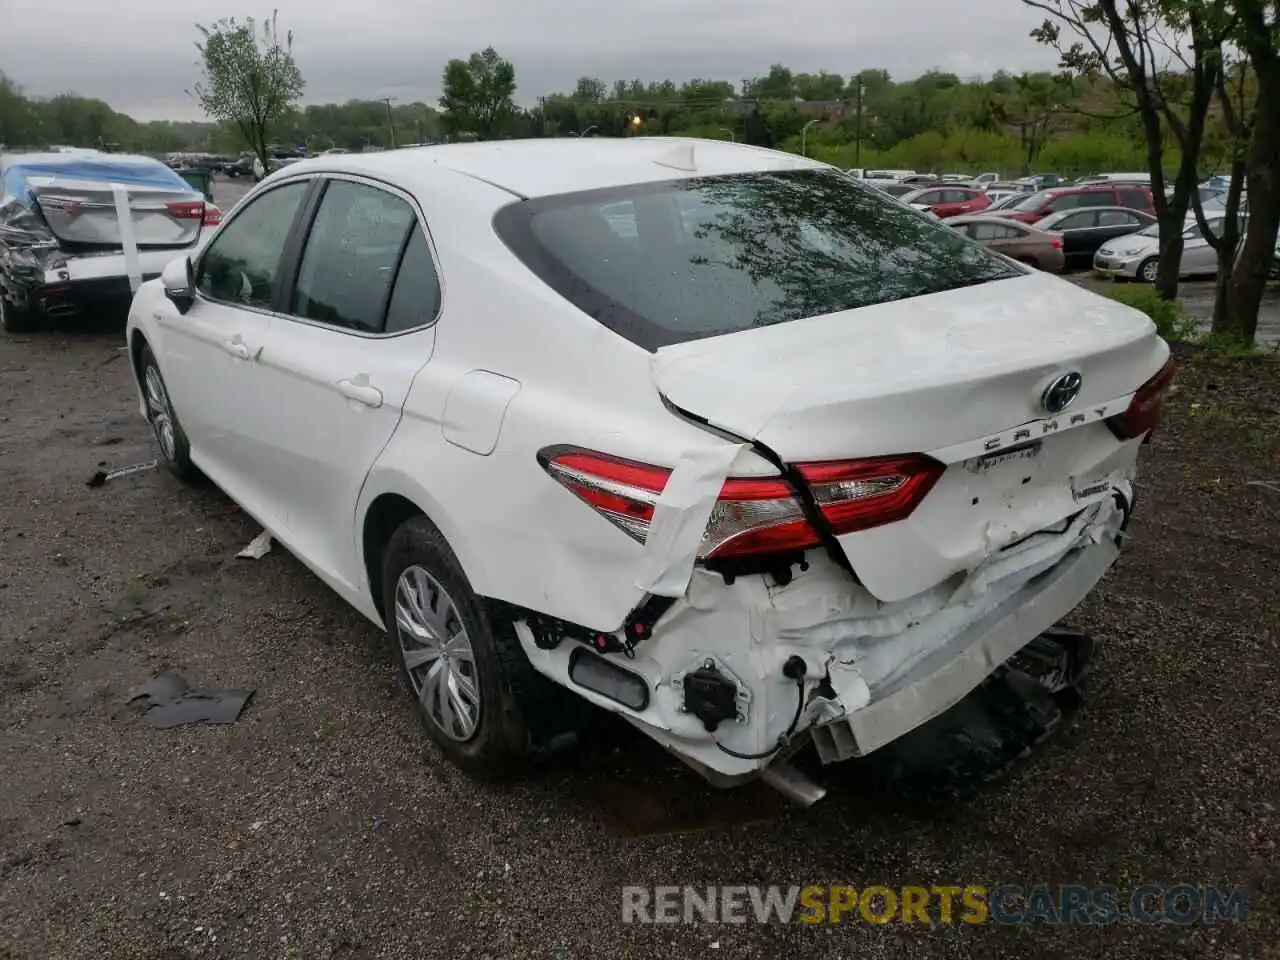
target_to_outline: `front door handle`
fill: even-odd
[[[383,403],[383,393],[375,387],[370,385],[366,376],[362,375],[355,379],[345,379],[338,381],[337,385],[343,395],[350,399],[372,408],[379,408]]]

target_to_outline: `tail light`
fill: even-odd
[[[1172,388],[1176,371],[1176,363],[1172,356],[1158,372],[1138,389],[1125,411],[1109,418],[1106,422],[1115,436],[1123,440],[1133,439],[1155,428],[1162,418],[1163,402]]]
[[[905,518],[916,508],[946,468],[928,457],[912,455],[797,465],[826,520],[837,535],[875,527]],[[783,479],[775,478],[730,478],[725,481],[705,531],[698,556],[703,559],[747,556],[812,548],[821,544],[818,534],[808,522],[790,486]],[[656,503],[670,475],[671,470],[591,451],[553,448],[539,456],[544,467],[553,478],[640,543],[645,541]]]
[[[176,219],[195,219],[204,220],[206,205],[203,201],[197,202],[174,202],[166,204],[166,208],[170,216]]]
[[[221,224],[222,218],[222,214],[220,208],[213,204],[206,204],[204,209],[203,222],[203,227],[215,227]]]
[[[1050,241],[1051,246],[1055,249],[1062,249],[1063,245],[1063,238],[1060,236],[1053,236]]]

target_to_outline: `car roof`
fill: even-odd
[[[313,170],[343,172],[406,181],[421,173],[428,163],[474,178],[526,198],[677,179],[740,173],[838,168],[794,155],[739,143],[691,138],[638,137],[624,138],[589,138],[567,137],[446,144],[371,153],[324,156],[289,165],[290,176]]]

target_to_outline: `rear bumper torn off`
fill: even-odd
[[[527,622],[516,623],[523,646],[534,668],[601,707],[617,713],[715,782],[730,783],[754,777],[789,749],[776,749],[796,715],[800,690],[784,673],[784,663],[798,656],[804,663],[803,699],[790,747],[811,735],[824,762],[836,761],[873,752],[950,708],[1035,637],[1067,615],[1091,591],[1117,557],[1116,535],[1124,515],[1113,497],[1089,504],[1062,527],[1033,535],[997,553],[968,574],[960,574],[904,601],[879,601],[820,551],[810,551],[805,568],[783,587],[764,575],[740,576],[732,584],[702,567],[695,568],[687,590],[634,649],[634,659],[611,653],[607,658],[642,682],[649,695],[635,700],[638,710],[574,683],[569,671],[573,651],[585,645],[569,639],[549,649],[538,646]],[[738,686],[738,715],[710,731],[686,708],[684,677],[709,663]]]

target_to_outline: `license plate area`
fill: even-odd
[[[1034,440],[1018,446],[982,456],[966,462],[966,468],[972,473],[980,475],[986,475],[1012,464],[1034,459],[1040,455],[1043,447],[1043,440]]]

